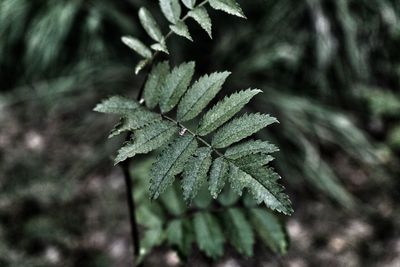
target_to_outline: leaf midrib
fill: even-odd
[[[173,167],[174,165],[177,161],[182,155],[184,152],[189,146],[193,141],[194,139],[193,137],[189,143],[188,141],[188,143],[176,158],[168,169],[163,176],[160,181],[157,185],[155,192],[157,192],[158,192],[161,185],[165,178],[169,173]],[[154,193],[152,197],[154,198]]]

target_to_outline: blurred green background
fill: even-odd
[[[399,180],[400,144],[400,0],[254,0],[239,1],[248,17],[246,21],[212,12],[213,40],[193,22],[189,23],[194,43],[175,36],[169,40],[172,64],[195,59],[199,74],[225,69],[233,72],[223,94],[253,86],[265,91],[249,107],[276,116],[281,123],[260,134],[280,147],[275,163],[294,205],[295,213],[291,218],[284,218],[291,241],[287,255],[277,256],[267,249],[257,249],[254,258],[246,259],[229,250],[224,258],[213,264],[196,249],[189,257],[190,266],[400,266],[400,184]],[[105,139],[116,119],[91,112],[94,105],[105,96],[117,94],[135,97],[144,77],[134,75],[133,67],[139,58],[120,42],[120,35],[132,35],[148,41],[138,22],[137,11],[140,6],[146,6],[156,15],[166,32],[168,27],[160,14],[157,1],[123,0],[118,1],[106,0],[0,0],[0,266],[130,266],[131,254],[128,219],[122,174],[118,167],[112,167],[112,156],[124,139]],[[148,266],[177,266],[177,258],[166,245],[160,245],[146,259]],[[134,161],[132,173],[138,179],[135,197],[144,199],[147,157]]]

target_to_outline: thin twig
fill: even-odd
[[[140,242],[138,225],[136,217],[135,203],[134,198],[132,192],[132,181],[129,168],[131,163],[127,160],[122,163],[121,167],[123,172],[125,182],[127,202],[129,211],[130,224],[131,228],[131,236],[133,244],[133,245],[134,252],[133,250],[134,261],[139,256],[140,252]]]
[[[121,166],[123,173],[125,183],[126,193],[126,197],[128,208],[130,223],[131,232],[131,236],[133,244],[133,259],[134,261],[139,257],[140,253],[140,242],[139,229],[137,221],[136,212],[136,207],[132,191],[133,191],[133,186],[132,179],[130,171],[130,158],[121,163]],[[138,93],[137,98],[138,102],[142,97],[142,96],[147,78],[148,80],[149,73],[147,73],[146,76]],[[124,141],[129,141],[130,137],[128,133]]]

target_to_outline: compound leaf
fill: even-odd
[[[178,121],[187,121],[192,119],[198,115],[209,103],[216,95],[221,89],[225,81],[230,74],[230,72],[217,72],[210,75],[206,75],[202,76],[199,80],[195,82],[192,86],[186,93],[182,99],[178,106],[177,117]]]
[[[202,136],[206,135],[210,133],[222,125],[234,116],[238,112],[256,95],[263,91],[256,89],[249,89],[234,93],[228,97],[225,97],[222,101],[218,102],[215,106],[204,115],[199,125],[197,132]]]
[[[174,176],[182,172],[185,164],[190,157],[195,151],[197,147],[197,141],[193,136],[189,135],[185,135],[183,136],[178,136],[169,146],[164,149],[158,157],[156,162],[153,165],[150,173],[151,179],[150,191],[150,195],[152,199],[156,199],[174,180]]]

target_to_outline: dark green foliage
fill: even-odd
[[[211,209],[210,194],[199,191],[204,183],[209,179],[209,189],[213,197],[217,198],[227,182],[231,185],[232,190],[241,196],[245,188],[250,192],[258,204],[263,202],[267,207],[290,216],[293,211],[288,196],[283,192],[283,188],[278,182],[279,177],[268,164],[273,158],[269,154],[277,150],[273,145],[260,140],[244,142],[235,147],[231,146],[251,136],[277,120],[269,115],[254,113],[246,114],[233,118],[255,95],[261,92],[257,89],[240,91],[219,102],[203,116],[196,130],[181,124],[188,121],[199,120],[199,115],[204,112],[222,88],[231,72],[216,72],[201,77],[190,86],[195,70],[195,62],[183,63],[170,71],[168,63],[164,62],[156,65],[152,68],[144,85],[144,99],[139,102],[128,100],[122,97],[112,97],[97,106],[94,111],[123,115],[122,120],[112,133],[112,137],[126,130],[132,131],[132,137],[118,152],[115,163],[121,162],[138,154],[145,154],[164,146],[152,167],[150,173],[150,197],[157,200],[174,182],[176,176],[181,175],[184,200],[190,205],[197,195],[196,205],[205,210],[195,214],[193,220],[194,239],[200,248],[209,256],[214,258],[223,256],[225,237],[218,220],[206,209]],[[149,36],[157,42],[156,47],[164,47],[158,51],[167,52],[165,40],[172,32],[191,39],[187,27],[181,19],[181,8],[178,0],[160,0],[160,6],[163,14],[171,24],[171,32],[164,36],[154,18],[146,8],[139,9],[139,17],[142,25]],[[224,218],[232,223],[229,241],[239,252],[249,256],[253,254],[254,235],[251,225],[239,209],[229,207]],[[185,238],[188,221],[174,220],[167,226],[167,236],[169,243],[175,245],[182,251],[187,250],[192,240]],[[192,2],[184,3],[194,12],[208,2],[212,8],[242,17],[244,17],[242,10],[234,0],[203,1],[199,6],[192,6]],[[123,42],[144,58],[136,68],[137,72],[147,64],[152,64],[156,58],[142,42],[132,37],[122,37]],[[153,239],[161,231],[160,224],[155,224],[144,241],[144,249],[151,243],[155,245],[163,241]],[[200,14],[192,16],[210,33],[204,11]],[[143,126],[134,128],[128,126],[125,120],[135,118]],[[200,136],[213,135],[211,143]],[[169,115],[176,107],[176,120]],[[225,155],[218,149],[226,149]],[[153,110],[142,107],[142,103]],[[169,142],[174,135],[173,141]]]
[[[349,176],[340,172],[336,161],[349,159],[361,169],[366,168],[370,177],[380,179],[382,175],[374,175],[377,160],[373,155],[377,142],[388,162],[393,156],[386,145],[389,141],[393,148],[398,147],[398,121],[399,56],[398,49],[400,8],[396,1],[354,0],[344,1],[326,0],[296,1],[292,0],[272,1],[261,0],[240,1],[249,20],[245,23],[219,15],[218,11],[207,10],[208,5],[193,8],[201,1],[182,0],[182,15],[190,8],[189,17],[184,23],[190,27],[192,39],[202,41],[194,44],[179,39],[168,42],[172,62],[180,62],[184,57],[196,61],[203,72],[228,69],[233,73],[223,91],[254,85],[265,91],[247,105],[246,112],[260,112],[273,114],[281,121],[266,133],[260,131],[258,136],[271,141],[282,150],[275,154],[277,160],[273,163],[291,192],[303,200],[298,205],[307,205],[307,197],[322,199],[327,195],[347,207],[354,207],[354,199],[345,188],[355,189]],[[1,148],[2,199],[11,199],[12,205],[2,207],[0,212],[18,216],[19,210],[15,208],[27,199],[42,202],[56,201],[57,208],[75,215],[79,202],[71,206],[65,195],[73,178],[82,181],[85,174],[97,172],[98,166],[103,170],[110,155],[123,140],[118,137],[105,143],[103,139],[110,126],[111,117],[96,116],[87,109],[96,101],[111,94],[135,95],[139,89],[141,78],[133,81],[131,66],[138,58],[118,40],[124,35],[134,35],[145,41],[139,21],[135,17],[142,1],[116,1],[104,0],[85,2],[57,1],[5,0],[0,3],[0,75],[2,83],[0,103],[3,116],[15,120],[15,115],[30,128],[34,125],[33,116],[40,118],[40,127],[45,123],[52,124],[51,129],[45,129],[49,134],[67,141],[68,149],[60,148],[65,153],[58,156],[52,143],[47,149],[41,159],[23,150],[24,157],[18,157],[19,146],[11,145],[11,149]],[[3,234],[0,234],[0,265],[10,263],[10,255],[21,257],[13,266],[46,266],[40,258],[44,252],[36,257]],[[135,129],[136,120],[122,118],[111,135]],[[169,29],[159,17],[158,1],[150,1],[148,8],[158,21],[162,30]],[[74,152],[79,139],[93,154],[82,153],[78,156]],[[197,22],[211,35],[211,14],[213,22],[213,42],[208,42]],[[147,194],[149,176],[146,172],[141,195]],[[155,223],[157,229],[151,233],[165,237],[165,230]],[[46,216],[52,220],[59,217],[46,207]],[[86,266],[110,266],[107,261],[97,262]],[[304,187],[312,187],[316,192],[302,195]],[[225,203],[233,203],[228,197],[223,194],[218,199]],[[220,178],[216,191],[220,192],[226,180]],[[12,224],[19,227],[30,222],[12,220]],[[27,234],[19,239],[25,243],[33,242]],[[10,167],[12,160],[29,165]],[[1,132],[13,131],[14,127],[5,125]],[[171,198],[166,198],[163,204],[173,206]],[[8,225],[2,223],[3,233],[9,233]],[[144,95],[146,106],[155,104]],[[60,127],[61,136],[55,135],[55,127]],[[119,206],[113,210],[122,210],[120,219],[126,211]],[[75,258],[66,247],[69,260]],[[20,185],[14,189],[10,189],[9,183]],[[167,220],[157,211],[154,216]],[[61,10],[65,10],[65,16],[59,16]],[[317,27],[320,21],[327,27]],[[66,266],[78,265],[67,261]],[[149,48],[152,43],[143,42]],[[141,220],[143,227],[148,221]],[[186,226],[186,237],[190,236]],[[37,170],[47,170],[37,174]],[[369,136],[372,127],[373,137]],[[25,114],[19,118],[22,110]]]
[[[212,199],[205,186],[201,187],[199,193],[194,199],[191,206],[187,206],[181,196],[182,190],[177,183],[167,189],[157,202],[149,202],[146,195],[142,191],[148,183],[147,171],[152,161],[146,161],[139,164],[131,171],[136,174],[137,186],[134,193],[137,197],[140,210],[139,222],[147,228],[143,240],[150,240],[153,235],[158,233],[158,239],[152,239],[153,243],[146,241],[152,246],[156,246],[165,241],[177,248],[182,255],[186,256],[190,254],[192,245],[196,244],[207,255],[213,258],[223,255],[224,247],[230,244],[239,252],[247,256],[252,256],[257,236],[266,246],[274,251],[282,254],[286,252],[288,242],[282,226],[279,220],[275,215],[264,210],[251,201],[244,201],[244,206],[240,205],[240,198],[227,187],[223,191],[214,202],[222,208],[215,208],[211,203]],[[146,248],[143,255],[151,252]],[[249,197],[246,193],[245,200]]]

